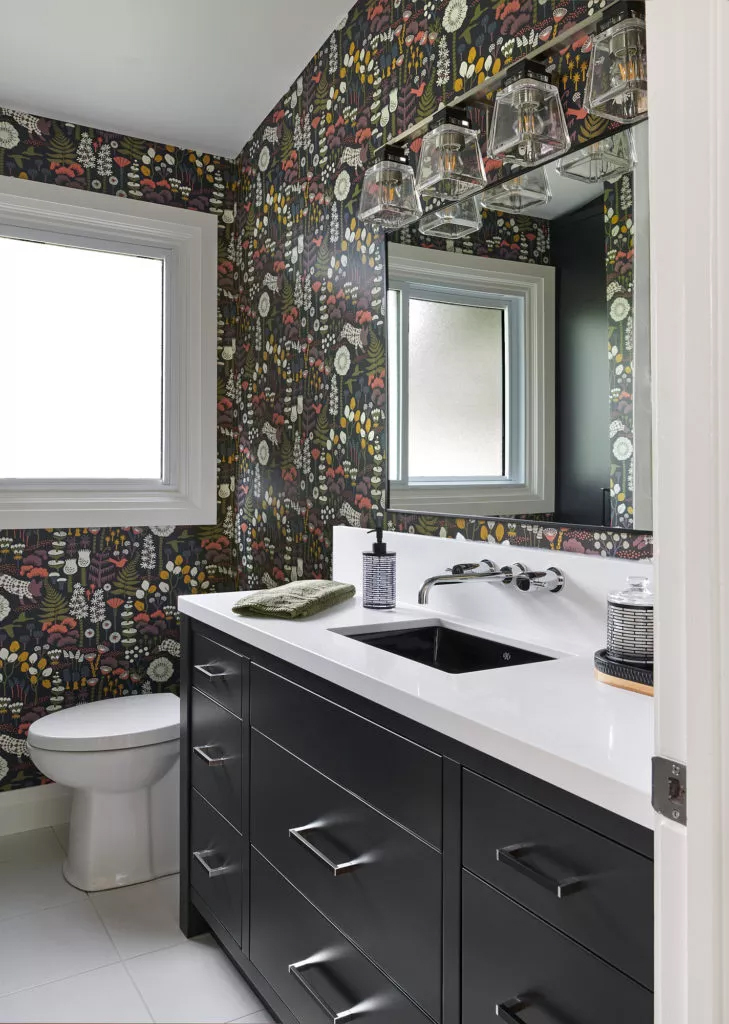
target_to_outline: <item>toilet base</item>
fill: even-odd
[[[67,858],[63,866],[64,877],[72,886],[87,892],[110,889],[143,882],[179,871],[178,801],[179,785],[179,767],[177,762],[158,783],[129,792],[106,792],[95,790],[76,790],[73,795]]]

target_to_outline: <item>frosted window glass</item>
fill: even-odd
[[[501,310],[415,299],[409,300],[408,402],[408,478],[451,478],[504,476],[504,396],[503,315]]]
[[[119,478],[160,480],[162,473],[163,353],[163,261],[158,259],[0,237],[0,305],[3,313],[0,334],[0,366],[3,372],[0,393],[0,478],[47,479]]]

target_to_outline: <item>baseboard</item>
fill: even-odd
[[[63,824],[69,820],[71,800],[71,795],[68,789],[55,783],[41,785],[0,793],[0,836],[46,827]]]

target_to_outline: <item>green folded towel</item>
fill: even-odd
[[[302,580],[271,589],[251,592],[247,593],[237,601],[232,610],[241,615],[294,619],[313,615],[334,606],[355,596],[356,588],[352,585],[326,580]]]

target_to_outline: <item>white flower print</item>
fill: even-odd
[[[336,180],[334,187],[334,194],[336,199],[341,202],[345,200],[348,196],[350,191],[351,183],[350,175],[346,170],[342,170]]]
[[[167,657],[161,656],[154,659],[147,668],[147,675],[154,681],[160,683],[165,683],[171,678],[174,672],[174,667],[171,661]]]
[[[11,149],[15,147],[20,141],[19,133],[13,124],[7,121],[2,121],[0,124],[0,148]]]
[[[344,344],[336,352],[334,360],[334,366],[336,373],[340,376],[345,376],[349,370],[351,365],[351,358],[349,350]]]
[[[4,596],[0,595],[0,621],[4,620],[8,615],[11,609],[8,600]]]
[[[625,430],[625,426],[621,420],[615,420],[610,423],[609,432],[611,438],[615,437],[621,431]]]
[[[257,455],[259,464],[264,465],[268,463],[270,453],[268,444],[265,440],[261,440],[258,447]]]
[[[465,19],[467,12],[467,0],[450,0],[444,13],[442,25],[445,31],[452,33],[460,29]]]
[[[630,459],[633,454],[633,443],[628,437],[618,437],[613,444],[613,454],[616,460],[620,462],[624,462]]]
[[[611,318],[616,322],[622,322],[629,315],[631,307],[627,299],[623,297],[618,297],[612,303],[610,311]]]
[[[260,296],[258,306],[259,315],[264,319],[270,311],[271,303],[269,293],[264,291]]]
[[[268,146],[264,145],[261,150],[258,161],[259,170],[264,173],[268,168],[270,164],[270,151]]]
[[[166,537],[173,533],[175,526],[153,526],[149,528],[153,534],[159,537]]]

